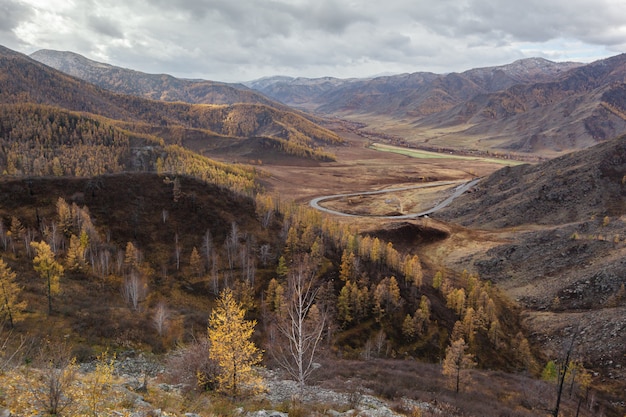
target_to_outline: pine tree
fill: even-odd
[[[7,319],[11,328],[14,327],[15,322],[19,321],[21,312],[26,306],[26,301],[18,302],[17,300],[22,289],[16,282],[16,275],[6,263],[0,257],[0,318]]]
[[[36,250],[36,255],[33,261],[34,270],[39,273],[42,278],[46,280],[48,304],[48,314],[52,314],[52,295],[59,293],[59,279],[63,276],[64,270],[63,266],[54,259],[54,255],[49,246],[46,242],[31,242],[31,246]]]
[[[231,290],[225,288],[217,301],[217,305],[213,310],[209,319],[208,334],[210,342],[209,357],[217,363],[220,369],[219,373],[216,378],[219,390],[236,397],[245,392],[256,393],[262,389],[262,380],[254,368],[262,360],[262,353],[251,340],[256,321],[245,320],[245,310],[234,298]]]

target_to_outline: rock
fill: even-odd
[[[246,414],[247,417],[288,417],[288,414],[286,413],[281,412],[273,410],[258,410],[260,411],[251,412]]]

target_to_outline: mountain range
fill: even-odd
[[[431,149],[450,148],[465,151],[552,156],[584,148],[622,133],[626,128],[626,55],[619,55],[587,64],[568,62],[557,63],[540,58],[523,59],[507,65],[472,69],[459,73],[439,74],[420,72],[363,79],[269,77],[241,84],[229,84],[198,80],[180,80],[167,75],[150,75],[89,60],[74,53],[43,50],[33,53],[31,57],[64,72],[113,91],[167,101],[183,101],[193,103],[257,103],[284,109],[278,102],[326,117],[338,117],[363,123],[371,130],[376,130],[400,143]]]
[[[278,77],[254,81],[246,84],[284,103],[322,114],[339,116],[360,121],[397,136],[398,141],[420,147],[443,148],[447,147],[467,150],[554,155],[589,146],[622,133],[626,127],[626,107],[623,101],[626,77],[626,55],[620,55],[588,64],[572,63],[556,63],[540,58],[523,59],[504,66],[473,69],[461,73],[437,74],[420,72],[367,79],[353,79],[341,80],[331,78],[311,79]],[[377,126],[382,120],[392,127],[385,128]]]

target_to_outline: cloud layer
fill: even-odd
[[[440,73],[508,63],[519,58],[539,56],[554,60],[590,61],[626,51],[626,3],[622,0],[537,0],[518,1],[486,0],[387,0],[379,2],[363,0],[4,0],[0,6],[0,44],[27,54],[39,49],[71,50],[93,59],[152,73],[168,73],[181,77],[231,81],[243,81],[271,75],[361,77],[382,73],[429,71]]]

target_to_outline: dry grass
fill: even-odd
[[[325,362],[315,375],[316,384],[341,391],[368,393],[391,401],[397,410],[407,413],[406,399],[421,403],[427,403],[445,410],[449,416],[514,417],[532,417],[548,415],[556,400],[556,388],[553,384],[533,378],[525,374],[515,374],[500,372],[475,370],[471,371],[471,381],[462,387],[461,392],[457,394],[449,388],[446,379],[442,376],[440,365],[422,363],[412,360],[389,360],[378,359],[369,361],[332,360]],[[579,417],[599,416],[603,409],[608,411],[608,402],[597,401],[592,405],[584,401]],[[563,401],[560,416],[575,415],[579,399],[565,395]]]

